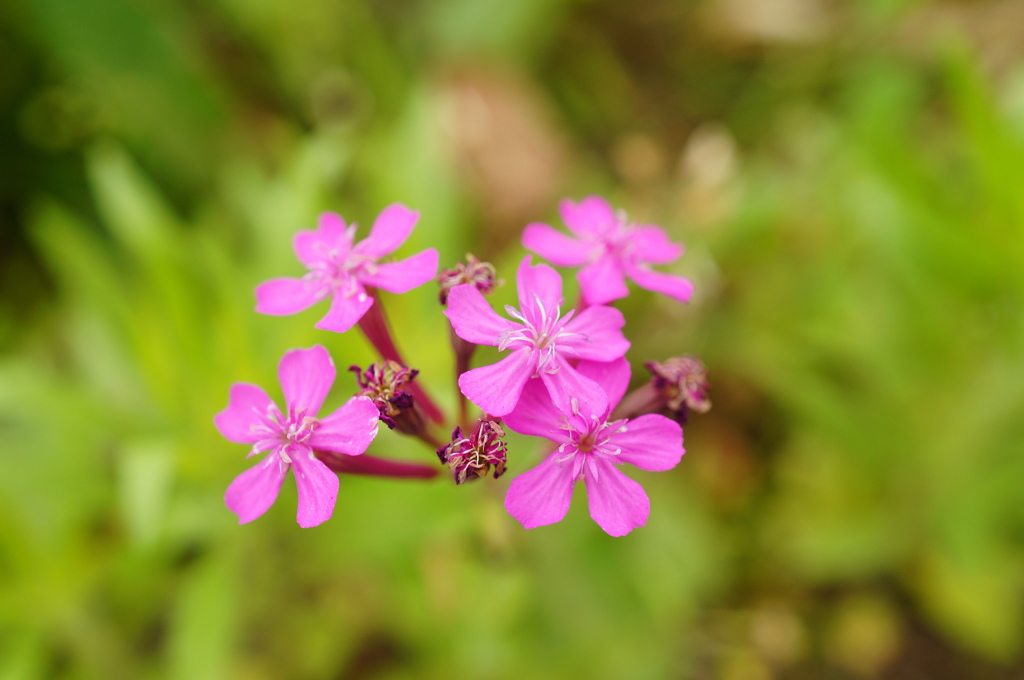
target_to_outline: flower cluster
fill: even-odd
[[[287,408],[283,413],[258,386],[240,382],[232,387],[228,406],[213,421],[228,440],[251,445],[250,455],[265,453],[264,461],[238,476],[229,487],[224,500],[243,524],[263,514],[273,504],[287,471],[294,467],[301,527],[316,526],[331,516],[340,486],[338,474],[430,478],[438,472],[421,464],[375,458],[365,453],[382,421],[395,432],[416,437],[433,447],[457,484],[505,474],[508,454],[504,428],[548,441],[545,459],[510,482],[504,508],[527,529],[560,521],[567,513],[576,482],[585,483],[591,518],[610,535],[621,536],[646,523],[651,503],[641,486],[620,471],[623,464],[659,471],[672,469],[684,455],[682,425],[690,411],[702,413],[710,408],[706,370],[699,360],[686,356],[646,364],[654,378],[627,396],[631,375],[623,313],[608,304],[629,294],[625,280],[685,302],[694,290],[688,279],[653,270],[650,265],[669,264],[683,253],[658,226],[633,223],[598,196],[562,202],[559,209],[571,237],[545,224],[529,224],[523,232],[523,246],[558,266],[579,267],[580,304],[567,309],[560,274],[546,264],[534,264],[529,255],[522,259],[515,276],[518,306],[504,306],[505,316],[495,312],[485,298],[500,284],[495,267],[472,256],[438,275],[438,252],[432,248],[398,261],[384,261],[409,237],[419,214],[397,204],[385,208],[364,240],[355,241],[355,229],[334,213],[322,214],[316,231],[300,231],[292,242],[297,257],[308,271],[302,278],[276,278],[257,287],[257,312],[276,315],[296,313],[330,297],[332,307],[315,327],[340,333],[358,326],[383,358],[364,370],[352,365],[359,390],[328,417],[317,416],[336,378],[334,364],[323,346],[287,351],[278,369]],[[449,442],[438,439],[433,429],[447,419],[401,357],[384,314],[381,291],[400,295],[436,278],[444,314],[450,322],[460,409]],[[503,356],[496,364],[470,367],[477,345],[494,346]],[[471,405],[483,411],[474,421],[470,416]]]

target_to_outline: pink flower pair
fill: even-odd
[[[380,411],[368,397],[354,397],[332,414],[318,419],[318,412],[335,379],[336,371],[328,352],[321,346],[286,353],[279,364],[279,376],[285,397],[286,412],[282,412],[258,385],[238,382],[231,387],[228,407],[214,418],[218,430],[230,441],[252,445],[250,456],[266,451],[266,459],[235,478],[224,495],[226,504],[244,524],[264,514],[275,501],[288,469],[294,469],[299,498],[297,520],[301,527],[317,526],[332,516],[339,486],[338,476],[316,457],[315,450],[351,456],[362,454],[376,435]],[[315,327],[343,333],[359,322],[375,301],[367,287],[402,294],[434,278],[438,265],[438,252],[431,248],[400,261],[381,263],[380,259],[394,251],[407,240],[418,219],[418,213],[395,203],[379,214],[367,238],[355,244],[355,225],[347,227],[342,217],[334,213],[322,213],[316,231],[299,231],[293,239],[294,252],[309,271],[303,278],[282,277],[263,283],[256,290],[257,312],[274,315],[294,314],[328,297],[332,297],[331,309]]]
[[[465,284],[451,288],[446,313],[457,335],[466,341],[513,351],[497,364],[470,370],[458,379],[464,395],[493,416],[502,416],[509,428],[524,434],[544,437],[557,443],[559,448],[538,466],[514,479],[508,491],[504,507],[528,529],[561,521],[568,510],[575,482],[585,480],[592,518],[610,535],[620,536],[645,523],[649,513],[649,501],[641,486],[617,469],[624,462],[649,470],[667,470],[675,466],[683,456],[682,429],[678,424],[660,415],[643,416],[632,421],[609,421],[610,414],[626,392],[631,370],[624,356],[630,345],[621,332],[625,319],[617,309],[593,305],[574,317],[574,311],[561,316],[562,288],[560,276],[546,265],[533,266],[527,256],[518,268],[517,281],[520,308],[505,307],[514,321],[498,316],[475,287]]]

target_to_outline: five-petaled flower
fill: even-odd
[[[303,278],[276,278],[259,285],[256,290],[257,312],[273,315],[287,315],[297,313],[332,295],[331,309],[317,324],[316,328],[344,333],[357,323],[374,303],[373,296],[367,292],[366,287],[377,288],[393,293],[404,293],[433,279],[438,269],[438,252],[431,248],[399,261],[380,263],[381,258],[391,253],[407,240],[420,215],[400,204],[391,204],[377,218],[367,239],[354,243],[355,225],[347,227],[341,215],[329,212],[320,215],[318,229],[299,231],[292,242],[297,258],[310,270]]]
[[[275,501],[287,471],[293,466],[298,493],[297,521],[302,528],[316,526],[330,518],[333,512],[339,487],[338,477],[314,455],[314,448],[350,456],[363,453],[377,434],[379,411],[368,397],[354,397],[328,416],[318,419],[317,414],[335,379],[335,367],[327,351],[320,345],[307,349],[297,349],[286,352],[279,365],[279,377],[285,398],[286,412],[282,412],[260,387],[249,383],[236,383],[231,387],[228,407],[214,417],[215,425],[223,436],[232,442],[252,445],[249,456],[267,451],[267,457],[257,465],[237,476],[225,493],[225,504],[238,516],[240,524],[249,522],[264,514]]]
[[[563,221],[574,236],[569,236],[544,223],[532,223],[523,231],[522,242],[524,247],[559,266],[583,267],[577,275],[585,301],[589,304],[604,304],[629,295],[623,278],[629,278],[643,288],[667,295],[683,302],[690,300],[694,285],[686,278],[655,271],[649,267],[653,264],[667,264],[681,257],[684,247],[669,240],[663,229],[654,225],[636,225],[629,222],[624,213],[616,213],[604,198],[589,196],[577,203],[567,199],[561,202],[559,207]]]
[[[588,378],[581,375],[568,361],[574,359],[608,362],[622,357],[631,345],[620,331],[625,322],[622,313],[612,307],[592,306],[574,317],[575,310],[561,316],[562,292],[561,277],[547,265],[532,266],[528,255],[517,270],[519,309],[506,305],[506,311],[515,321],[500,317],[472,284],[462,284],[451,289],[445,313],[459,337],[471,343],[495,346],[500,350],[512,350],[508,356],[496,364],[473,369],[462,374],[457,382],[467,398],[492,416],[503,416],[515,407],[524,386],[531,377],[539,377],[555,403],[565,410],[569,410],[571,397],[586,402],[596,411],[604,410],[606,403],[603,392]]]
[[[515,410],[503,419],[509,428],[520,433],[544,437],[557,443],[559,447],[537,466],[514,479],[506,495],[505,509],[527,529],[559,522],[567,513],[575,483],[584,479],[591,516],[610,536],[621,536],[646,523],[650,508],[649,499],[641,486],[618,469],[618,464],[627,463],[646,470],[659,471],[675,468],[684,453],[682,429],[679,424],[661,415],[651,414],[631,420],[608,421],[609,414],[625,393],[630,377],[630,366],[624,358],[610,363],[581,362],[577,370],[600,385],[607,395],[609,406],[600,412],[590,409],[587,400],[573,400],[571,411],[557,409],[546,397],[543,386],[534,380],[527,384]]]

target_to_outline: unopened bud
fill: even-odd
[[[505,433],[502,427],[495,420],[481,420],[472,434],[467,438],[460,427],[456,427],[452,434],[452,442],[436,451],[441,463],[448,465],[457,484],[462,484],[468,481],[487,476],[493,466],[493,477],[497,480],[505,471],[507,456],[507,445],[501,440]]]
[[[380,420],[390,428],[409,434],[417,435],[423,426],[421,418],[415,408],[415,402],[412,394],[401,388],[418,376],[418,370],[409,368],[393,360],[372,363],[365,371],[354,365],[349,368],[355,373],[360,389],[356,395],[369,397],[377,407],[380,413]]]
[[[673,417],[682,424],[686,423],[690,410],[705,414],[712,406],[708,395],[709,387],[706,368],[698,358],[687,356],[669,358],[663,362],[649,362],[644,365],[652,374],[651,380],[622,399],[611,415],[612,419],[633,418],[652,413],[663,413]]]
[[[440,288],[439,298],[442,305],[446,305],[449,292],[455,286],[465,284],[472,284],[483,294],[489,294],[501,282],[497,280],[495,267],[487,262],[482,262],[471,254],[466,254],[466,264],[460,263],[456,264],[454,268],[440,271],[437,279]]]
[[[663,362],[649,362],[644,365],[652,374],[652,384],[664,400],[666,408],[676,414],[682,414],[685,420],[685,410],[691,410],[700,413],[707,413],[711,407],[706,368],[700,360],[692,356],[687,355],[680,357],[672,357]]]

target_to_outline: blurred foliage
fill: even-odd
[[[1018,677],[1024,666],[1024,156],[1024,75],[1019,3],[925,4],[888,0],[843,4],[801,0],[620,3],[547,0],[381,2],[312,0],[299,9],[277,0],[17,0],[0,6],[0,407],[0,678],[615,678]],[[287,348],[323,343],[341,366],[372,360],[363,338],[313,330],[321,309],[282,319],[253,314],[252,288],[267,277],[297,272],[289,239],[328,208],[364,225],[394,200],[422,210],[421,224],[400,255],[434,245],[448,264],[470,249],[493,260],[507,280],[521,256],[517,233],[530,220],[556,221],[558,198],[600,192],[689,245],[676,271],[694,277],[699,294],[688,308],[637,290],[623,303],[638,385],[644,360],[697,352],[710,367],[716,409],[686,426],[688,455],[672,473],[636,473],[653,501],[649,525],[620,540],[607,537],[588,519],[582,492],[564,523],[526,533],[500,507],[507,480],[536,461],[535,442],[513,437],[509,478],[461,486],[345,477],[334,520],[313,531],[296,528],[292,488],[260,521],[239,528],[221,502],[224,487],[245,465],[241,449],[222,440],[211,424],[234,380],[274,385],[277,360]],[[430,286],[385,301],[411,363],[448,408],[454,405],[446,325]],[[384,431],[371,450],[380,455],[432,461],[433,451]],[[342,373],[331,397],[338,404],[355,388]]]

